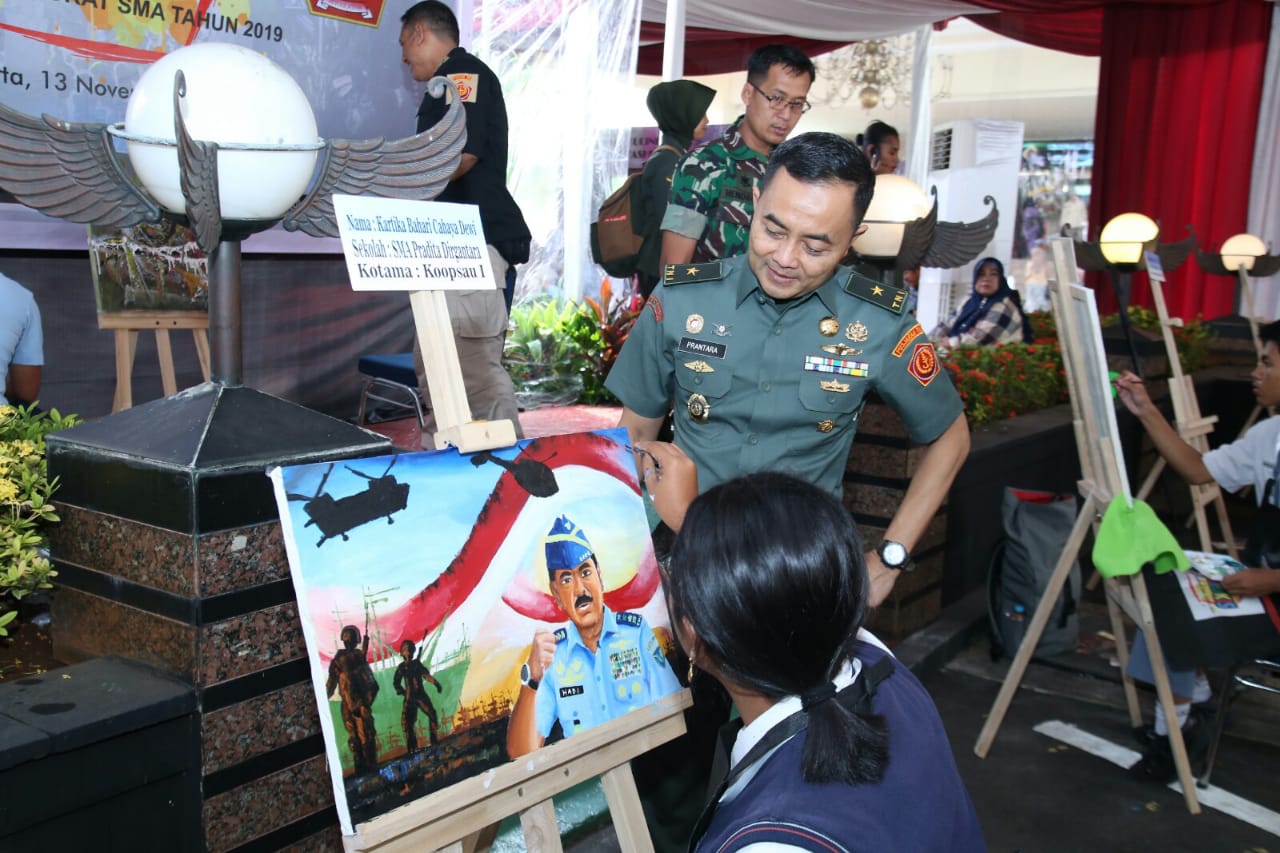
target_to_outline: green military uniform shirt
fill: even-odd
[[[672,176],[669,200],[660,228],[697,240],[692,261],[701,262],[745,254],[753,208],[753,191],[767,164],[767,156],[752,149],[744,142],[740,129],[742,116],[718,138],[691,153],[680,162]]]
[[[700,492],[742,474],[763,470],[783,471],[820,486],[840,497],[845,464],[866,393],[872,389],[900,415],[914,440],[927,444],[940,436],[962,412],[962,403],[916,318],[903,310],[905,291],[876,283],[843,267],[815,291],[792,301],[776,302],[762,291],[744,256],[715,263],[667,266],[664,282],[652,296],[633,329],[605,384],[629,408],[642,417],[658,418],[675,406],[675,442],[698,464]]]

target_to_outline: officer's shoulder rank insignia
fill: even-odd
[[[900,316],[905,308],[907,291],[899,288],[883,284],[859,275],[851,271],[843,286],[844,290],[851,295],[876,305]]]
[[[554,631],[554,636],[557,643],[567,640],[567,629],[563,628],[559,628]]]
[[[630,612],[619,612],[615,614],[615,623],[626,625],[633,627],[639,627],[642,622],[642,617],[638,614]]]
[[[712,261],[704,263],[684,264],[669,264],[665,266],[663,280],[666,285],[671,285],[718,280],[723,277],[720,261]]]

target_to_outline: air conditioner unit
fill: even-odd
[[[999,224],[991,242],[972,262],[952,270],[924,269],[921,273],[917,315],[926,330],[949,318],[968,295],[974,263],[981,257],[994,256],[1007,266],[1011,255],[1024,125],[1020,122],[985,119],[969,119],[937,125],[932,134],[929,176],[925,185],[938,188],[938,220],[966,223],[982,218],[989,209],[982,199],[989,195],[995,199],[999,212]]]

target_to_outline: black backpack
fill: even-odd
[[[991,656],[994,661],[1017,653],[1058,560],[1067,542],[1076,517],[1076,496],[1006,488],[1002,510],[1005,536],[996,544],[989,566],[987,591],[991,634]],[[1035,650],[1035,656],[1050,656],[1073,651],[1078,643],[1079,624],[1076,610],[1081,591],[1080,567],[1078,562],[1073,565]]]

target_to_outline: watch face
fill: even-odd
[[[526,663],[522,665],[520,672],[520,680],[522,684],[528,684],[531,679],[531,673],[528,664]]]
[[[881,560],[888,567],[897,567],[903,565],[907,560],[907,552],[905,546],[897,542],[890,541],[883,544],[881,550]]]

